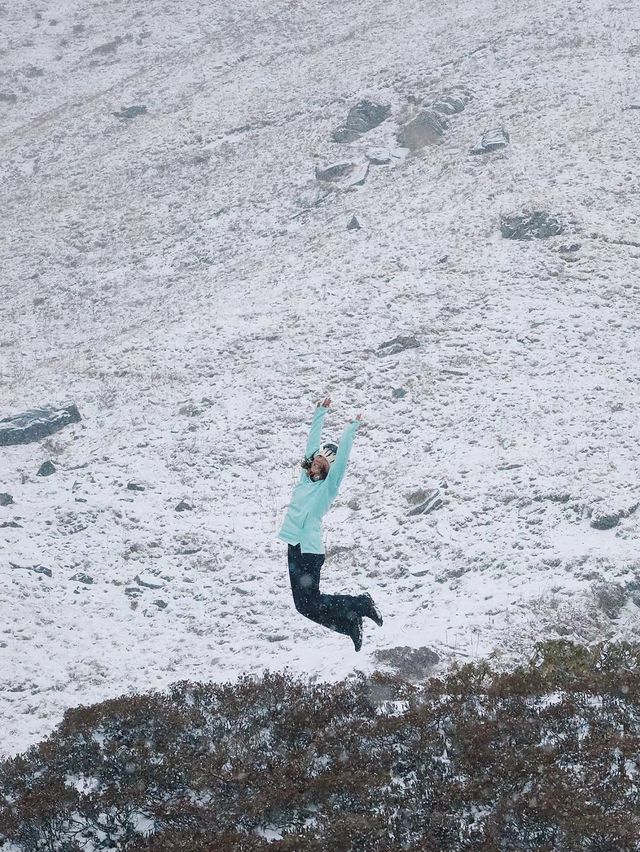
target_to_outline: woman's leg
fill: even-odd
[[[324,554],[302,553],[299,545],[288,545],[289,573],[295,606],[300,613],[316,623],[353,638],[354,622],[367,614],[368,604],[366,596],[332,595],[321,594],[319,590],[320,572],[324,559]]]

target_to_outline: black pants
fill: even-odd
[[[350,635],[354,620],[362,617],[366,610],[367,602],[365,596],[335,595],[321,594],[319,590],[320,571],[325,559],[324,554],[302,553],[299,545],[288,544],[288,559],[289,573],[294,602],[298,612],[315,622],[345,635]]]

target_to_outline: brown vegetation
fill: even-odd
[[[541,645],[531,662],[510,673],[496,673],[485,663],[466,666],[420,687],[383,675],[315,686],[279,673],[223,685],[180,682],[169,693],[129,696],[69,711],[57,731],[37,748],[0,765],[0,840],[12,841],[11,849],[76,851],[113,848],[130,852],[327,852],[421,852],[449,850],[594,850],[637,850],[640,825],[637,777],[640,748],[640,646],[619,644],[588,650],[565,641]]]

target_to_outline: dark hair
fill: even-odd
[[[314,451],[310,456],[305,456],[301,462],[300,466],[304,470],[309,473],[311,465],[318,451]],[[320,478],[324,480],[328,474],[328,470],[327,472],[323,473]]]

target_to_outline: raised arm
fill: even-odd
[[[327,396],[322,402],[317,404],[312,421],[305,452],[307,458],[311,456],[313,452],[319,449],[323,422],[325,416],[331,403],[331,399]]]
[[[330,469],[326,481],[327,491],[331,501],[336,496],[345,473],[350,453],[356,433],[361,421],[361,416],[359,415],[351,423],[346,426],[339,442],[336,458]]]

